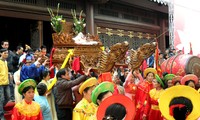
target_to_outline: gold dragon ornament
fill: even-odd
[[[125,58],[126,52],[127,52],[129,47],[129,43],[126,41],[122,43],[118,43],[112,46],[111,47],[109,52],[102,51],[98,54],[100,54],[100,56],[96,65],[96,67],[94,67],[91,69],[95,72],[100,74],[106,72],[110,72],[115,65],[115,63],[117,63]],[[156,46],[156,42],[152,42],[154,43],[147,43],[141,46],[136,50],[131,50],[131,60],[129,64],[130,64],[132,69],[134,70],[139,68],[144,60],[148,58],[155,52]],[[81,61],[82,67],[87,68],[88,68],[87,63],[88,63],[87,59],[81,59]]]
[[[141,65],[144,60],[148,58],[154,53],[155,53],[156,46],[156,42],[151,42],[153,43],[147,43],[141,46],[136,50],[131,50],[131,60],[129,64],[131,65],[132,70],[138,69]]]
[[[104,51],[103,50],[100,54],[100,57],[97,64],[97,68],[94,68],[93,70],[98,73],[102,73],[111,71],[114,66],[116,62],[118,62],[123,59],[124,59],[125,56],[127,51],[128,51],[129,47],[129,43],[126,41],[122,42],[124,43],[118,43],[112,46],[111,47],[109,52],[107,53]]]

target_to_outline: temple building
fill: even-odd
[[[165,4],[156,2],[149,0],[0,0],[0,40],[9,40],[10,44],[10,49],[14,50],[18,43],[22,45],[29,44],[33,48],[38,48],[43,44],[47,46],[49,51],[53,46],[52,37],[53,30],[50,24],[50,16],[46,7],[53,8],[55,15],[56,13],[57,4],[60,3],[60,7],[59,14],[63,16],[67,21],[72,22],[71,9],[75,9],[78,15],[82,9],[83,11],[83,16],[86,20],[86,26],[85,33],[98,34],[104,46],[110,46],[118,42],[127,41],[130,43],[130,49],[137,49],[141,45],[147,42],[151,42],[157,39],[159,43],[159,48],[163,51],[168,47],[170,43],[169,39],[168,24],[168,6]]]

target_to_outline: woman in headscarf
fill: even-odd
[[[17,103],[13,109],[12,118],[12,120],[43,120],[42,113],[40,107],[41,106],[37,103],[33,101],[34,95],[34,91],[36,86],[36,82],[32,79],[26,79],[28,80],[24,80],[20,85],[18,89],[18,91],[22,96],[23,94],[24,100],[23,98],[22,102]]]
[[[149,98],[147,103],[149,103],[146,106],[146,108],[150,107],[150,111],[145,111],[146,116],[148,116],[148,120],[163,120],[163,117],[162,117],[158,104],[159,106],[159,102],[158,101],[161,95],[163,94],[164,90],[164,84],[163,82],[157,74],[155,76],[156,80],[155,78],[152,83],[153,83],[153,85],[154,89],[150,90],[149,94]]]
[[[173,86],[172,79],[176,76],[173,74],[165,74],[164,77],[165,87],[168,88],[172,87]]]
[[[92,91],[92,95],[91,98],[93,103],[99,106],[103,100],[110,96],[112,96],[114,91],[114,84],[110,82],[106,82],[106,81],[101,83]]]
[[[153,88],[152,81],[155,77],[155,74],[157,74],[157,71],[153,68],[147,68],[146,70],[145,68],[144,74],[145,80],[140,82],[138,85],[135,98],[136,108],[136,113],[135,120],[138,120],[147,119],[147,116],[144,114],[146,105],[147,103],[147,99],[149,96],[149,91]],[[147,111],[149,111],[148,109]]]
[[[199,103],[200,98],[200,94],[194,89],[190,87],[182,85],[177,85],[179,86],[176,86],[169,88],[166,90],[164,92],[161,96],[159,100],[159,107],[163,116],[168,120],[197,120],[200,116],[200,101]]]
[[[175,87],[177,85],[181,85],[181,81],[182,77],[180,76],[176,76],[172,79],[172,83]]]
[[[195,89],[195,86],[198,82],[198,77],[196,75],[192,74],[188,74],[184,76],[181,80],[181,84],[184,85],[189,86]]]
[[[137,70],[133,72],[132,73],[132,69],[128,74],[128,75],[123,86],[124,86],[125,91],[125,95],[130,98],[134,103],[135,101],[135,96],[137,88],[137,84],[136,86],[135,81],[137,79],[139,79],[141,82],[143,79],[141,75],[138,70]]]
[[[126,96],[120,94],[116,94],[116,95],[111,96],[105,99],[100,105],[97,111],[97,119],[100,120],[133,120],[135,116],[135,106],[134,102],[130,101],[132,100],[130,99]]]
[[[97,107],[92,104],[91,95],[93,90],[97,85],[98,83],[96,78],[95,77],[91,77],[93,78],[90,78],[84,82],[83,83],[79,88],[79,93],[84,96],[83,97],[81,101],[77,104],[73,110],[73,120],[94,120],[96,119],[96,115]]]

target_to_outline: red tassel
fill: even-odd
[[[170,106],[170,111],[169,112],[171,116],[174,116],[173,112],[174,108],[177,108],[178,106],[179,109],[185,107],[185,105],[183,104],[177,104]]]

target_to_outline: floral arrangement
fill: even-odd
[[[82,17],[82,13],[83,11],[80,12],[79,19],[77,19],[76,15],[76,11],[75,10],[71,10],[71,13],[73,17],[74,27],[74,33],[77,34],[83,31],[84,27],[86,26],[85,21],[84,17],[83,19]]]
[[[58,15],[59,11],[59,9],[60,3],[58,3],[57,8],[57,13],[55,16],[54,14],[52,10],[53,9],[47,8],[47,9],[51,17],[51,25],[54,31],[59,34],[61,33],[63,28],[62,23],[65,22],[65,18],[64,20],[62,15]]]

